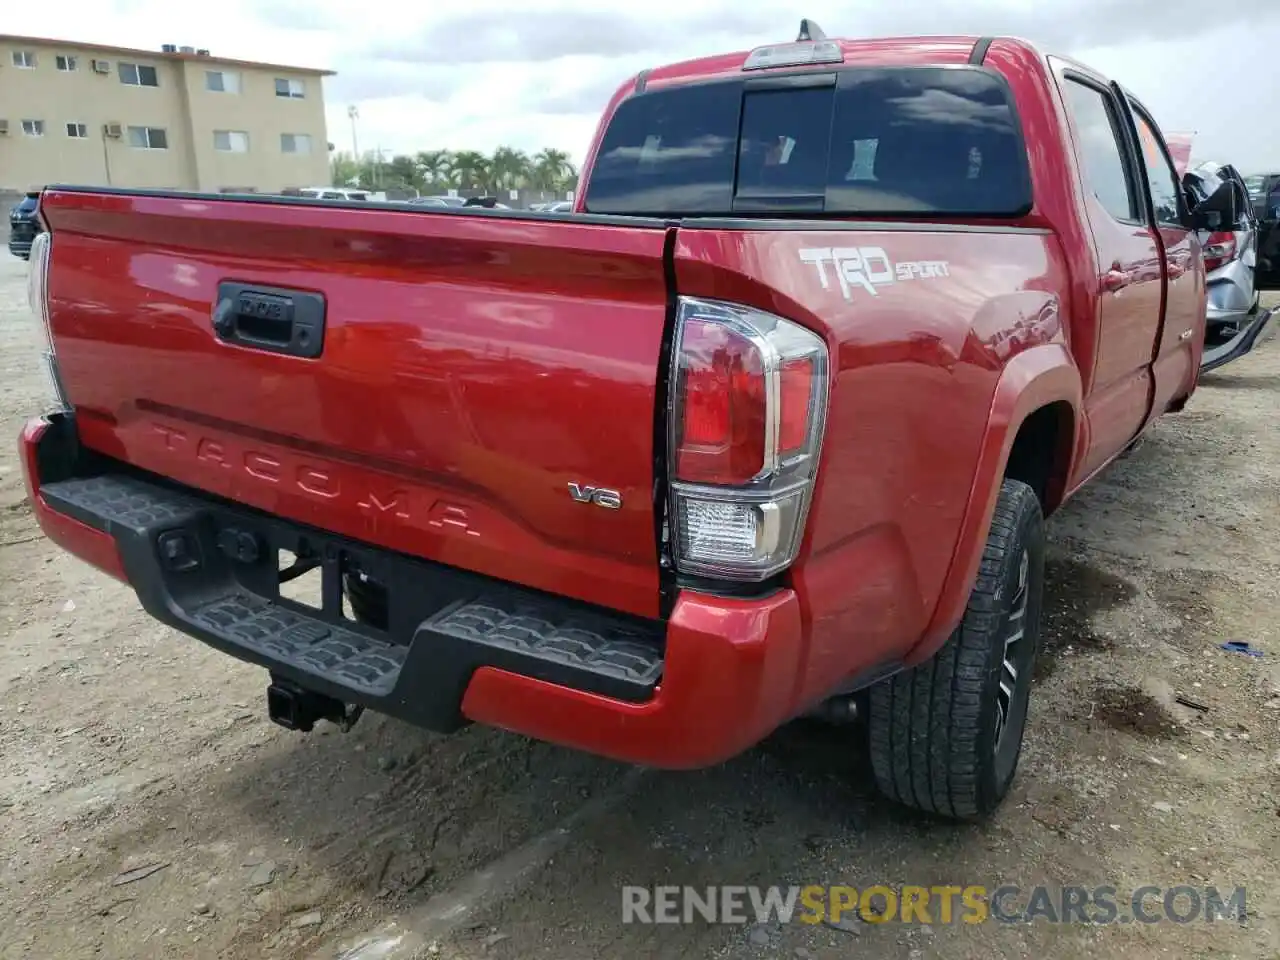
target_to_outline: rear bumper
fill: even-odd
[[[1207,306],[1206,311],[1206,322],[1209,327],[1228,325],[1238,325],[1247,318],[1253,309],[1254,294],[1253,271],[1237,261],[1219,269],[1207,278],[1206,285]]]
[[[721,598],[684,591],[666,622],[643,621],[386,551],[306,528],[80,456],[73,422],[68,417],[33,420],[22,430],[21,451],[30,500],[41,528],[58,545],[130,585],[150,615],[214,647],[314,691],[445,733],[471,720],[621,760],[666,768],[693,768],[720,762],[748,748],[795,714],[804,642],[798,599],[789,589],[753,601]],[[343,618],[340,584],[343,564],[353,560],[389,587],[388,624],[379,630]],[[320,609],[305,607],[279,598],[277,549],[313,554],[324,578]]]
[[[33,243],[33,239],[29,237],[25,237],[19,238],[11,235],[8,242],[8,248],[10,253],[22,259],[29,259],[30,253]]]

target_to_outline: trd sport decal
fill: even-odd
[[[882,247],[842,247],[838,248],[808,248],[799,250],[799,257],[802,262],[815,266],[822,289],[830,289],[828,271],[830,267],[846,300],[851,299],[853,288],[860,288],[873,296],[880,295],[877,288],[897,282],[949,277],[949,265],[947,261],[901,261],[893,264]]]

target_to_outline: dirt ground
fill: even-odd
[[[448,914],[419,954],[449,958],[840,957],[897,958],[1280,957],[1280,346],[1273,341],[1205,382],[1186,412],[1163,419],[1147,440],[1052,520],[1047,632],[1022,768],[1009,801],[985,826],[944,826],[902,812],[875,797],[866,760],[848,729],[795,727],[718,769],[689,774],[643,772],[483,728],[442,739],[372,716],[348,733],[289,734],[266,720],[264,675],[148,620],[129,591],[43,541],[24,500],[12,439],[0,449],[0,958],[294,958],[339,956],[334,945],[394,919],[406,928]],[[1247,888],[1247,923],[901,925],[622,925],[621,885],[726,884],[1115,885],[1123,893],[1142,885]],[[0,253],[0,428],[11,439],[39,395],[34,327],[23,302],[23,264]],[[1220,650],[1225,640],[1248,640],[1261,658]],[[1206,708],[1179,706],[1178,694]]]

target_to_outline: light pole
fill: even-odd
[[[356,122],[359,117],[358,107],[353,104],[348,107],[347,114],[351,122],[351,127],[353,150],[353,158],[358,165],[359,162],[359,156],[357,134],[357,126]]]

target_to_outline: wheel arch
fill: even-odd
[[[921,639],[905,658],[908,667],[929,658],[946,640],[961,618],[976,576],[1001,485],[1006,478],[1024,481],[1036,491],[1046,516],[1064,502],[1069,477],[1081,446],[1080,433],[1083,427],[1081,378],[1064,343],[1052,342],[1029,348],[1011,359],[1002,372],[994,392],[983,439],[952,559],[932,616]]]

